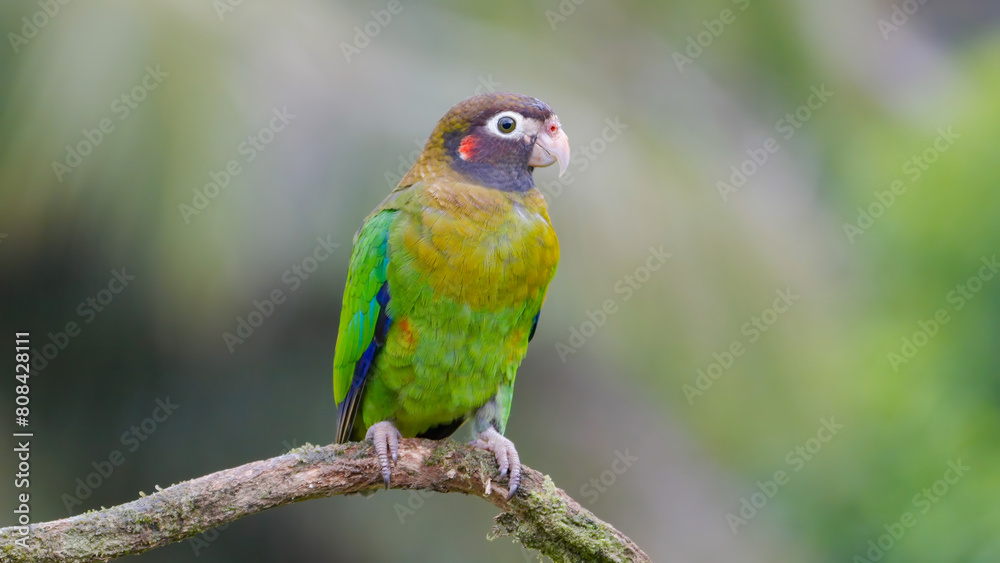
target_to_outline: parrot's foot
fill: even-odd
[[[389,488],[391,472],[390,455],[393,464],[398,460],[399,442],[401,435],[391,421],[382,421],[371,426],[366,433],[366,439],[373,442],[381,469],[381,472],[387,489]]]
[[[504,478],[510,471],[509,484],[509,490],[506,500],[512,499],[517,490],[521,480],[522,470],[517,451],[512,441],[506,438],[491,426],[488,430],[480,433],[477,438],[469,444],[474,447],[494,452],[500,471],[500,479]]]

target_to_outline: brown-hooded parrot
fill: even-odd
[[[547,104],[537,99],[513,93],[489,93],[473,97],[453,106],[435,126],[419,157],[393,191],[368,215],[355,237],[344,294],[333,369],[334,396],[338,404],[337,442],[365,439],[373,441],[387,488],[390,481],[391,463],[398,459],[398,441],[401,436],[443,439],[470,418],[477,436],[471,445],[494,452],[503,479],[509,473],[508,499],[516,492],[522,473],[515,445],[503,436],[511,406],[515,375],[537,326],[540,310],[558,263],[559,247],[544,198],[534,184],[533,169],[558,163],[561,176],[570,161],[570,146],[558,118]]]

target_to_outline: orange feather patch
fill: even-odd
[[[474,156],[477,149],[477,139],[472,135],[468,135],[462,139],[458,152],[460,157],[464,160],[468,161]]]
[[[406,344],[411,344],[413,337],[408,319],[404,317],[399,321],[398,325],[402,337]]]

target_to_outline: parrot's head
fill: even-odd
[[[496,189],[525,192],[534,186],[532,172],[535,167],[544,167],[558,162],[560,176],[564,173],[570,161],[570,148],[568,139],[557,116],[547,104],[535,98],[513,93],[487,93],[470,98],[452,107],[438,123],[419,158],[408,176],[424,176],[430,173],[456,173],[467,181]]]

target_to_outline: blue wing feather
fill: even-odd
[[[359,360],[355,364],[354,372],[348,393],[338,409],[338,427],[337,442],[342,443],[349,440],[360,403],[361,397],[369,375],[373,362],[385,344],[387,334],[393,320],[386,314],[389,297],[389,287],[388,282],[384,282],[372,303],[372,307],[378,306],[377,318],[372,339]]]
[[[369,217],[359,232],[352,255],[345,293],[334,363],[334,394],[338,402],[337,442],[344,442],[350,439],[363,396],[365,386],[372,373],[372,368],[384,344],[391,321],[386,312],[391,293],[386,279],[388,256],[388,231],[396,214],[395,210],[384,210]]]

